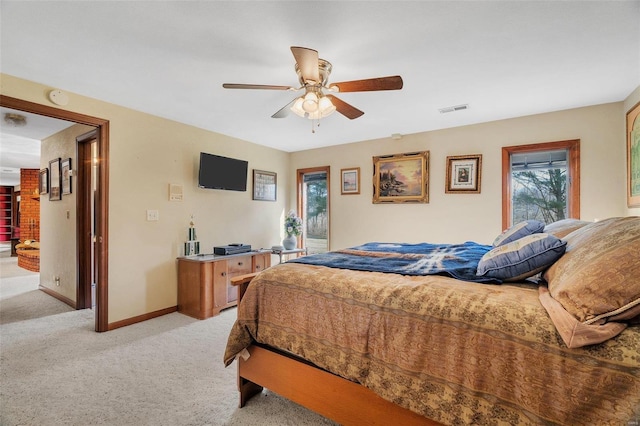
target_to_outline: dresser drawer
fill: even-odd
[[[233,276],[238,275],[250,273],[252,272],[252,263],[251,256],[245,256],[229,259],[228,260],[228,272],[229,276]]]

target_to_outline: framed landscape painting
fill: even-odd
[[[627,112],[626,126],[627,142],[627,203],[628,207],[640,207],[640,116],[640,102]]]
[[[360,167],[354,167],[356,168],[341,169],[341,195],[360,194]]]
[[[373,177],[373,203],[429,203],[429,151],[373,157],[374,172]]]

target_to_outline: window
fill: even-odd
[[[548,223],[567,218],[580,218],[580,210],[579,140],[555,142],[507,147],[502,148],[503,206],[503,216],[502,223],[503,229],[524,220],[533,219]]]
[[[302,246],[307,248],[309,254],[322,253],[329,251],[329,166],[306,169],[299,169],[297,172],[297,185],[298,213],[303,222],[303,235]]]

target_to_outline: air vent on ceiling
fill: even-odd
[[[467,104],[461,104],[463,105],[459,105],[447,107],[439,109],[440,113],[447,113],[457,111],[465,110],[469,108],[469,105]]]

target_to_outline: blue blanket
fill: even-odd
[[[372,242],[347,249],[306,256],[289,260],[288,263],[299,263],[337,268],[408,275],[446,275],[457,279],[482,283],[501,283],[497,279],[475,276],[478,264],[483,255],[493,248],[492,246],[482,245],[472,242],[466,242],[462,244],[435,244],[421,243],[417,244]]]

